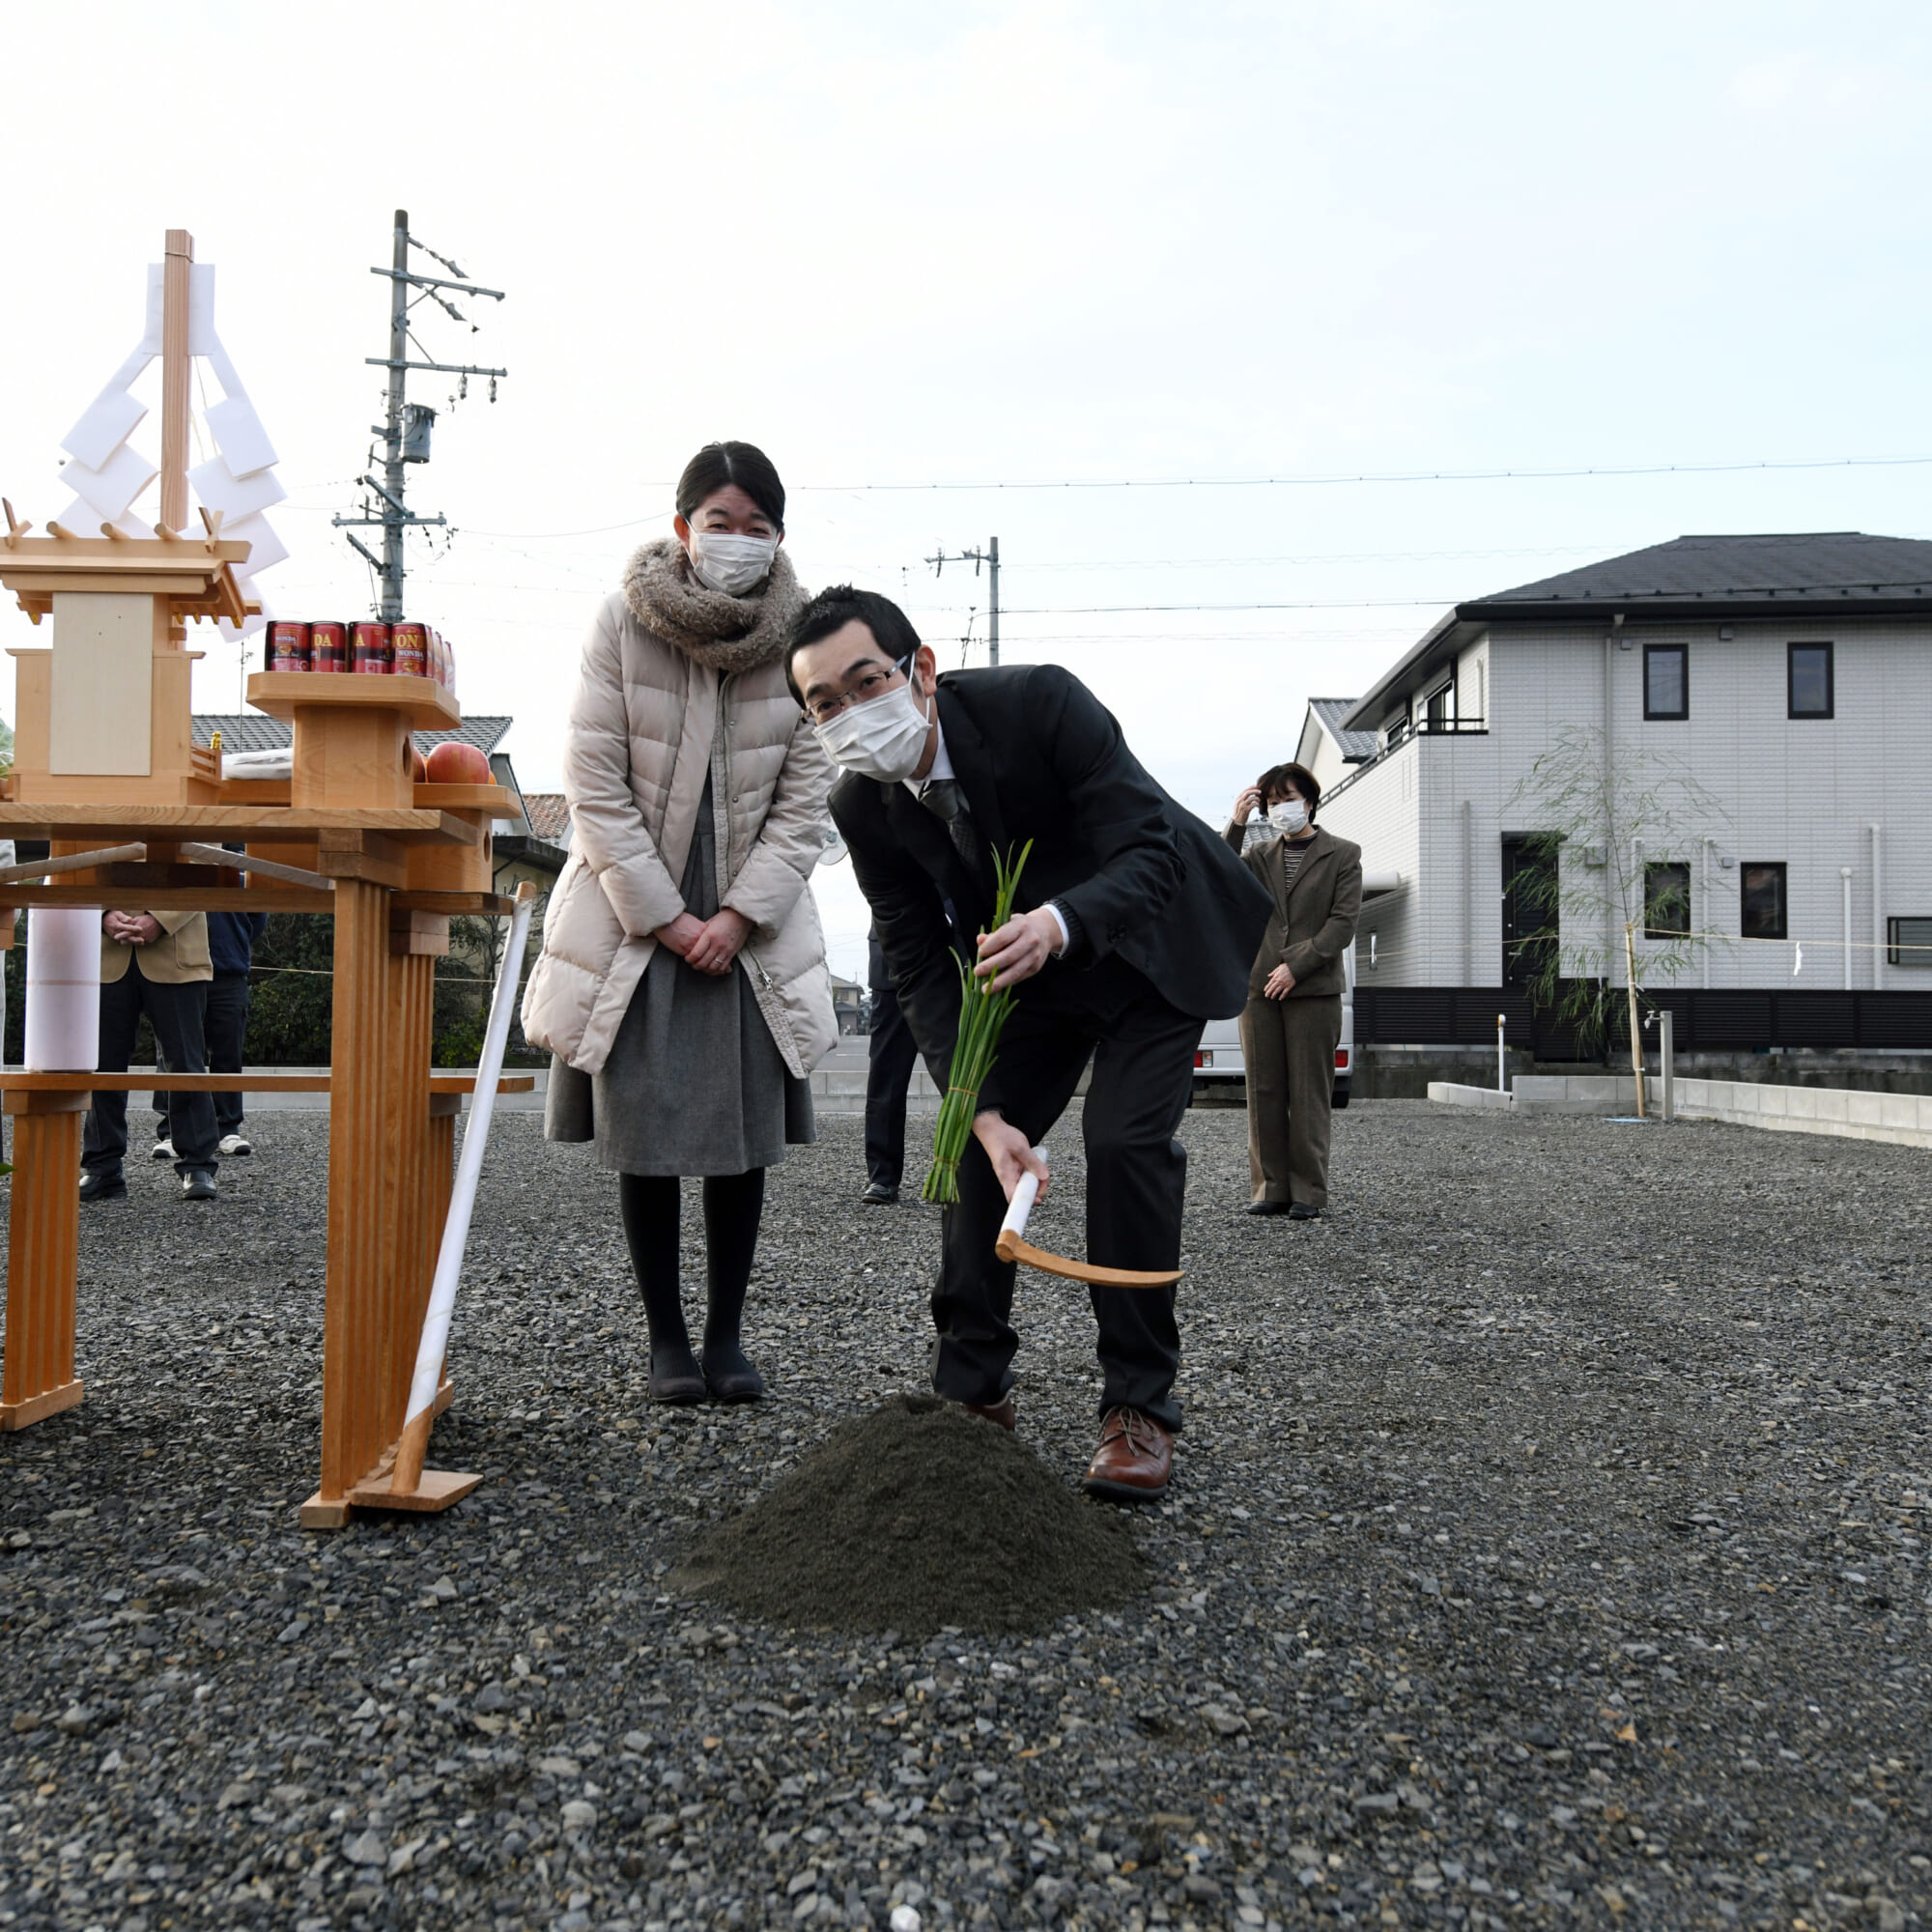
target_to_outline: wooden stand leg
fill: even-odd
[[[8,1092],[4,1110],[14,1117],[14,1166],[11,1196],[5,1357],[0,1373],[0,1431],[14,1431],[81,1403],[84,1388],[73,1373],[78,1237],[78,1187],[82,1123],[90,1094]]]
[[[376,1463],[391,1436],[384,1430],[386,1383],[382,1347],[386,1127],[383,1113],[388,1054],[388,894],[380,884],[343,877],[336,883],[326,1291],[323,1437],[320,1488],[299,1512],[301,1524],[310,1528],[338,1528],[349,1520],[351,1488]]]

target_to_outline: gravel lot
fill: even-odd
[[[1137,1520],[1151,1597],[1027,1636],[865,1637],[755,1626],[665,1593],[691,1524],[744,1503],[838,1418],[923,1381],[930,1212],[860,1208],[859,1122],[836,1119],[775,1178],[750,1334],[775,1398],[756,1409],[654,1412],[610,1184],[527,1118],[500,1119],[450,1361],[459,1392],[431,1460],[490,1475],[450,1516],[300,1534],[293,1511],[313,1486],[319,1408],[323,1122],[265,1116],[254,1161],[227,1164],[216,1208],[177,1205],[165,1170],[130,1170],[134,1199],[84,1214],[80,1410],[0,1442],[0,1925],[20,1927],[884,1925],[901,1904],[933,1925],[1588,1924],[1892,1928],[1932,1921],[1928,1801],[1926,1155],[1877,1145],[1692,1125],[1510,1120],[1387,1101],[1338,1118],[1332,1217],[1314,1226],[1247,1218],[1241,1117],[1196,1112],[1184,1310],[1188,1419],[1170,1502]],[[1077,1293],[1036,1277],[1022,1284],[1021,1436],[1073,1485],[1094,1438],[1091,1321]],[[1064,1125],[1039,1238],[1078,1248],[1078,1139]]]

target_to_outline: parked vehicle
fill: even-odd
[[[1245,1083],[1245,1065],[1236,1018],[1208,1021],[1197,1046],[1194,1076],[1197,1091],[1235,1082]],[[1345,988],[1342,1000],[1342,1030],[1336,1052],[1332,1104],[1339,1109],[1349,1106],[1354,1060],[1355,947],[1352,942],[1344,953]]]

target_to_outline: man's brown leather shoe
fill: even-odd
[[[1142,1411],[1119,1406],[1105,1413],[1099,1443],[1083,1485],[1089,1494],[1124,1503],[1158,1500],[1165,1492],[1171,1472],[1173,1436],[1165,1428]]]
[[[1009,1433],[1012,1433],[1016,1426],[1016,1405],[1012,1394],[1009,1390],[998,1403],[991,1405],[962,1405],[968,1412],[987,1420]]]

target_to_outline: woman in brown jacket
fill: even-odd
[[[1271,894],[1275,906],[1251,972],[1248,1002],[1239,1020],[1247,1091],[1252,1191],[1248,1213],[1317,1219],[1325,1204],[1335,1051],[1340,1038],[1345,950],[1353,941],[1362,896],[1361,848],[1313,825],[1321,786],[1306,768],[1292,762],[1273,767],[1238,796],[1224,837]],[[1272,831],[1257,842],[1247,841],[1248,821],[1258,807],[1265,811]]]

